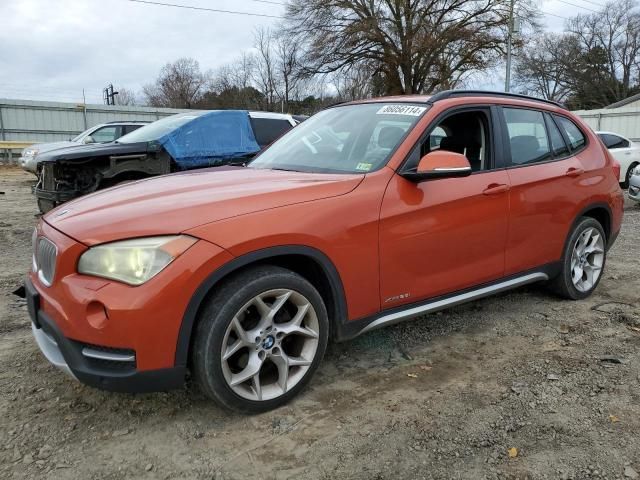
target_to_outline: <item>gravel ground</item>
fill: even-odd
[[[222,411],[190,387],[176,392],[133,396],[103,392],[80,385],[48,365],[32,340],[25,303],[10,294],[30,266],[30,237],[37,209],[29,190],[34,177],[13,168],[0,168],[0,243],[2,250],[0,276],[0,478],[93,479],[231,479],[344,478],[367,479],[638,479],[640,471],[640,259],[637,246],[640,235],[640,207],[628,203],[622,233],[610,254],[605,275],[595,295],[583,302],[563,301],[535,286],[477,302],[369,334],[347,343],[330,345],[326,358],[308,389],[288,406],[262,415],[242,416]]]

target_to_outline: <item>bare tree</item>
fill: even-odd
[[[195,60],[190,58],[181,58],[172,63],[168,63],[162,68],[159,76],[154,84],[145,86],[143,89],[144,94],[149,105],[158,107],[191,108],[198,103],[204,92],[204,88],[207,82],[207,76],[200,71],[199,63]]]
[[[515,83],[524,93],[531,94],[550,100],[565,101],[571,91],[571,83],[570,72],[576,50],[576,41],[571,35],[550,33],[545,33],[536,35],[527,42],[527,46],[520,51],[515,67]]]
[[[125,87],[120,87],[115,90],[119,93],[115,97],[115,104],[125,106],[134,106],[139,104],[136,93],[132,90]]]
[[[637,2],[633,0],[621,0],[607,3],[600,12],[591,14],[579,14],[567,23],[568,30],[577,38],[585,58],[590,55],[592,64],[582,66],[582,70],[590,73],[580,81],[598,81],[600,89],[607,90],[601,93],[607,101],[624,99],[632,93],[632,83],[638,81],[640,54],[640,14]],[[598,62],[599,68],[594,76],[593,62]]]
[[[287,7],[286,31],[292,42],[305,47],[305,67],[312,73],[326,73],[347,70],[356,65],[376,65],[384,85],[384,94],[405,94],[427,92],[454,85],[469,72],[483,69],[502,56],[504,41],[504,29],[508,20],[508,0],[292,0]]]
[[[267,28],[261,27],[255,30],[254,39],[254,46],[257,51],[254,74],[254,79],[258,88],[264,96],[266,103],[265,108],[268,110],[272,109],[275,105],[277,93],[276,82],[276,61],[272,46],[274,41],[274,34]]]

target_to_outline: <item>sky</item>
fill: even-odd
[[[260,16],[244,15],[169,7],[124,0],[0,0],[0,98],[13,98],[81,102],[84,88],[87,103],[102,103],[102,89],[110,83],[137,91],[155,79],[163,65],[180,57],[192,57],[199,61],[203,72],[230,62],[241,53],[252,47],[254,29],[259,26],[275,26],[284,12],[284,0],[156,0],[163,2],[212,9],[237,11]],[[580,12],[587,13],[605,0],[538,0],[542,10],[548,13],[542,18],[550,31],[562,31],[565,20],[556,16],[567,17]],[[479,76],[474,87],[492,87],[500,82],[495,78],[483,78]],[[567,2],[583,7],[570,6]]]

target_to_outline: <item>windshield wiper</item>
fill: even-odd
[[[272,167],[269,169],[273,170],[284,171],[295,172],[299,172],[299,170],[283,168],[279,167]]]

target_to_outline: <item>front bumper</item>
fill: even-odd
[[[40,349],[49,362],[81,382],[90,386],[110,391],[140,393],[171,390],[183,386],[187,367],[180,366],[155,370],[138,371],[135,367],[135,352],[119,352],[115,349],[98,347],[66,338],[52,319],[39,308],[40,296],[31,281],[27,279],[25,286],[25,293],[35,339]]]

